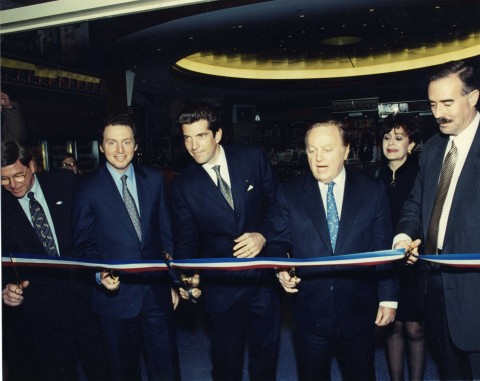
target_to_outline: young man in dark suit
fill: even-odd
[[[107,163],[82,181],[74,194],[73,211],[74,241],[78,257],[102,260],[131,260],[140,262],[161,259],[163,250],[172,253],[173,248],[168,207],[163,176],[160,171],[132,164],[137,145],[134,125],[127,116],[117,116],[109,119],[102,130],[100,150],[104,153]],[[92,277],[93,289],[93,311],[99,316],[103,339],[105,343],[111,380],[141,380],[140,354],[143,353],[149,380],[173,380],[179,377],[178,361],[172,299],[178,300],[178,295],[171,290],[168,272],[115,273],[104,271],[96,275],[96,282]]]
[[[426,254],[445,254],[478,253],[480,249],[480,235],[477,230],[480,219],[480,115],[476,108],[479,97],[479,79],[473,68],[462,61],[453,61],[439,67],[431,77],[428,88],[428,96],[433,114],[440,128],[440,133],[428,140],[421,155],[420,168],[410,197],[404,205],[394,241],[395,246],[414,249],[410,261],[416,261],[420,242],[424,242],[420,250]],[[480,288],[480,271],[472,268],[456,268],[449,266],[433,266],[424,264],[426,283],[422,291],[425,299],[426,333],[437,357],[441,379],[480,379],[480,299],[478,295]]]
[[[82,282],[82,273],[68,270],[18,266],[3,269],[4,287],[2,294],[4,305],[4,321],[3,328],[9,380],[78,380],[77,353],[89,380],[103,380],[106,374],[106,370],[102,343],[98,338],[99,327],[90,307],[90,294],[88,286]],[[12,254],[13,261],[16,253],[26,254],[49,255],[56,257],[73,257],[73,250],[71,227],[71,199],[75,178],[71,173],[59,172],[45,172],[33,174],[33,158],[26,148],[13,141],[3,141],[2,146],[1,180],[2,184],[2,255]],[[48,226],[43,225],[41,232],[50,237],[46,240],[37,234],[35,227],[46,219]],[[43,213],[32,215],[31,211],[41,207]]]
[[[382,182],[345,168],[344,164],[349,152],[348,136],[342,123],[334,120],[312,124],[305,135],[307,157],[311,171],[282,187],[279,192],[278,239],[288,242],[292,245],[293,258],[312,258],[389,249],[392,232],[388,200]],[[342,373],[347,380],[374,380],[374,361],[375,325],[384,326],[394,321],[397,303],[398,284],[389,265],[373,266],[335,266],[298,268],[295,276],[287,270],[278,271],[278,276],[281,284],[287,292],[293,294],[293,313],[296,329],[299,380],[329,380],[332,356],[337,352]]]
[[[172,194],[174,226],[175,258],[251,258],[261,255],[265,244],[270,238],[268,225],[273,214],[277,185],[277,181],[266,156],[260,149],[247,147],[242,148],[221,146],[222,133],[216,110],[209,104],[199,103],[187,107],[181,114],[179,118],[186,149],[196,162],[190,164],[174,181]],[[249,380],[275,380],[279,332],[279,303],[272,270],[221,271],[201,271],[200,278],[200,287],[203,291],[202,295],[212,328],[212,347],[213,379],[229,381],[241,380],[247,331],[249,347]]]

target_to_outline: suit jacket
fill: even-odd
[[[347,170],[343,204],[335,250],[332,250],[327,223],[326,215],[317,181],[310,172],[281,187],[279,191],[279,198],[281,219],[277,219],[278,240],[291,242],[293,258],[312,258],[389,249],[391,242],[392,233],[388,201],[383,184],[377,179],[371,178],[357,172]],[[297,268],[297,275],[302,279],[298,286],[299,292],[293,295],[293,308],[296,324],[303,329],[319,336],[329,336],[336,321],[344,337],[351,337],[374,325],[379,301],[396,301],[398,294],[398,284],[393,274],[392,265],[379,266],[334,266]]]
[[[71,271],[57,268],[28,267],[16,266],[22,280],[27,280],[31,283],[24,291],[24,301],[20,306],[10,307],[3,304],[3,318],[4,348],[7,354],[12,374],[21,374],[25,377],[34,377],[39,380],[52,379],[52,377],[64,377],[62,372],[74,372],[76,368],[75,358],[73,314],[73,301],[77,301],[78,293],[73,293]],[[60,253],[62,257],[72,256],[71,221],[71,192],[75,176],[69,170],[55,173],[42,172],[36,174],[36,179],[39,183],[44,194],[56,233]],[[45,255],[45,251],[20,203],[9,192],[2,189],[2,254],[15,256],[15,253]],[[14,268],[2,266],[3,283],[17,283]],[[70,360],[62,369],[51,367],[51,361],[65,361]]]
[[[447,224],[442,253],[478,253],[480,249],[480,235],[478,231],[480,220],[480,127],[476,134],[457,183]],[[480,351],[480,300],[477,295],[480,288],[480,271],[466,268],[461,269],[442,267],[442,275],[446,312],[448,325],[451,336],[456,346],[465,351]],[[434,202],[438,182],[445,152],[448,142],[448,136],[437,134],[428,140],[424,148],[420,162],[420,171],[417,177],[410,197],[405,203],[397,229],[397,233],[405,233],[414,239],[420,237],[425,243]]]
[[[106,166],[101,167],[82,181],[74,194],[73,210],[72,217],[76,255],[83,258],[91,258],[99,260],[132,260],[137,261],[162,259],[161,254],[164,250],[172,254],[173,248],[171,230],[171,223],[167,201],[163,176],[159,170],[134,165],[138,196],[142,230],[142,241],[139,240],[122,198]],[[121,284],[119,290],[113,293],[98,285],[94,286],[93,299],[93,311],[103,316],[118,318],[131,318],[139,315],[142,305],[144,287],[148,286],[155,292],[158,302],[171,309],[171,298],[168,274],[164,272],[146,272],[138,274],[124,273],[120,275]]]
[[[41,172],[36,174],[36,178],[41,187],[49,209],[57,238],[60,253],[62,257],[72,257],[71,211],[72,189],[75,179],[74,175],[65,171],[51,173]],[[4,255],[8,253],[21,253],[45,255],[45,251],[32,226],[30,220],[24,212],[17,199],[2,188],[2,250]],[[16,266],[23,280],[30,280],[30,285],[25,291],[25,300],[21,307],[27,310],[40,307],[54,297],[54,293],[45,292],[44,287],[59,291],[66,288],[62,286],[58,286],[57,282],[64,282],[70,278],[70,272],[57,269],[41,269],[30,267],[22,267]],[[4,271],[4,283],[16,282],[14,270],[7,267]]]
[[[233,258],[234,239],[246,232],[260,232],[268,241],[270,237],[270,224],[274,211],[277,181],[266,155],[258,148],[223,147],[225,152],[231,184],[235,210],[232,210],[220,191],[201,165],[192,162],[173,182],[172,189],[175,253],[175,258]],[[257,283],[267,282],[273,276],[272,272],[263,270],[231,271],[214,270],[201,272],[201,286],[204,290],[203,296],[207,309],[216,312],[226,311],[234,301],[238,288]]]

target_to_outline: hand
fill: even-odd
[[[298,291],[297,286],[301,279],[295,276],[291,276],[289,271],[287,270],[280,270],[278,271],[277,272],[277,276],[281,285],[287,293],[297,293]]]
[[[252,258],[257,256],[265,245],[266,241],[262,234],[254,232],[250,233],[245,233],[239,237],[234,240],[236,244],[233,249],[234,251],[233,256],[239,258]]]
[[[115,291],[119,288],[120,284],[119,276],[113,274],[112,270],[105,270],[107,271],[102,271],[100,274],[101,284],[106,288],[111,291]]]
[[[171,288],[171,293],[173,308],[175,311],[178,306],[180,299],[179,294],[177,290],[173,288]]]
[[[13,107],[10,100],[8,95],[6,93],[0,92],[0,108],[3,109],[3,108],[10,109]]]
[[[198,287],[200,282],[200,276],[199,274],[195,274],[195,275],[191,277],[186,279],[187,283],[191,286],[190,290],[190,294],[196,299],[200,297],[202,292],[201,291]],[[189,295],[188,291],[183,288],[180,288],[179,290],[181,298],[186,300],[190,299],[190,295]]]
[[[413,265],[418,259],[418,248],[421,243],[421,239],[416,239],[415,241],[411,242],[411,240],[403,240],[396,243],[394,249],[399,249],[404,248],[406,251],[406,255],[405,260],[407,265]]]
[[[5,288],[2,292],[2,296],[3,300],[6,305],[14,307],[18,306],[22,303],[24,299],[23,294],[23,290],[28,287],[30,281],[23,281],[20,285],[14,284],[7,284]]]
[[[394,322],[395,320],[396,313],[396,309],[394,308],[387,307],[383,306],[379,306],[375,323],[378,326],[385,326]]]

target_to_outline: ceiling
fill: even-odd
[[[405,97],[425,97],[423,66],[429,66],[454,59],[465,58],[478,65],[480,53],[480,0],[420,0],[413,1],[367,0],[285,0],[263,1],[222,0],[171,7],[165,2],[165,8],[89,21],[90,51],[83,65],[85,70],[101,74],[118,68],[132,70],[135,74],[135,90],[142,93],[173,97],[200,97],[230,94],[253,94],[257,97],[278,97],[291,98],[299,94],[312,100],[377,96],[394,99]],[[5,41],[18,39],[22,32],[5,36]],[[205,74],[195,72],[199,67],[204,69]],[[153,1],[137,1],[152,5]],[[4,44],[4,50],[14,45]],[[184,59],[190,56],[186,65]],[[395,74],[385,74],[394,70]]]

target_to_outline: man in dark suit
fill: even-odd
[[[480,249],[480,235],[478,231],[480,204],[480,115],[476,109],[479,96],[479,80],[472,67],[461,61],[455,61],[443,65],[431,76],[428,88],[428,95],[432,111],[440,128],[440,133],[428,140],[421,155],[420,170],[410,197],[405,203],[397,229],[398,234],[394,240],[395,247],[412,248],[413,252],[409,262],[416,261],[420,242],[424,243],[421,248],[425,254],[441,254],[478,253]],[[447,266],[434,266],[424,263],[426,283],[422,291],[425,298],[426,329],[432,348],[439,357],[438,362],[442,379],[480,379],[480,299],[478,295],[480,288],[480,271],[469,268],[454,268]]]
[[[294,258],[312,258],[388,249],[392,234],[388,202],[385,190],[381,182],[357,172],[352,172],[343,166],[349,152],[348,140],[343,124],[334,120],[313,124],[306,133],[306,152],[311,171],[279,189],[279,198],[281,219],[276,222],[280,240],[291,243]],[[286,291],[293,294],[293,315],[296,326],[299,380],[329,380],[332,355],[337,351],[342,372],[346,380],[369,380],[373,378],[375,324],[382,326],[394,321],[397,302],[398,284],[389,265],[376,266],[336,266],[301,268],[294,274],[286,270],[278,271],[279,281]]]
[[[100,150],[104,153],[107,163],[81,182],[74,194],[73,209],[74,242],[77,255],[83,258],[91,258],[99,260],[131,260],[140,262],[161,259],[162,251],[173,252],[169,212],[166,201],[165,186],[161,172],[132,164],[132,160],[137,149],[134,124],[125,116],[110,117],[102,130]],[[98,272],[93,290],[93,310],[99,317],[112,380],[141,380],[140,355],[142,348],[149,380],[175,380],[179,375],[172,299],[176,294],[172,293],[167,272],[115,273],[108,271]]]
[[[195,161],[174,180],[172,193],[174,228],[175,258],[251,258],[261,255],[265,243],[269,240],[268,225],[273,212],[277,186],[277,181],[266,156],[259,148],[224,147],[220,145],[222,134],[216,111],[211,105],[201,103],[189,106],[180,115],[179,119],[186,148]],[[275,380],[279,332],[279,303],[272,270],[226,271],[202,271],[200,281],[205,305],[212,328],[212,346],[213,380],[241,380],[246,336],[248,331],[249,343],[249,380]]]
[[[96,339],[99,331],[98,324],[91,312],[89,288],[81,280],[80,274],[68,270],[16,266],[16,268],[3,268],[4,286],[2,294],[4,303],[4,323],[3,328],[10,380],[78,380],[77,361],[77,351],[89,380],[104,379],[105,373],[102,342]],[[71,230],[71,194],[75,178],[69,173],[44,173],[33,174],[33,158],[27,149],[12,141],[3,141],[1,179],[3,188],[2,193],[2,255],[21,253],[47,255],[47,250],[33,226],[40,221],[32,222],[30,195],[41,205],[52,235],[54,256],[72,257],[73,249]]]

